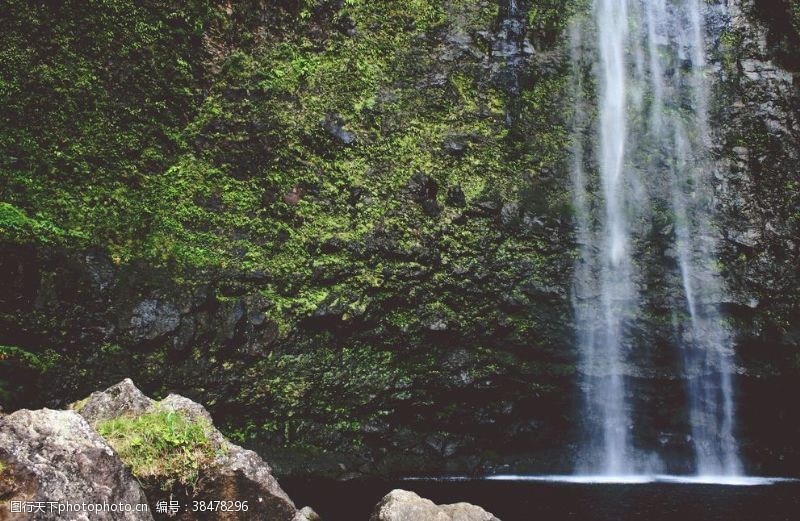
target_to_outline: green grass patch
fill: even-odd
[[[79,413],[84,407],[89,400],[89,396],[85,398],[69,404],[68,407],[69,409]]]
[[[130,467],[133,474],[140,480],[158,482],[165,491],[177,484],[193,487],[202,471],[212,466],[221,449],[208,436],[211,427],[206,420],[188,418],[184,413],[173,411],[159,410],[137,416],[122,416],[109,420],[99,422],[95,430],[110,443],[124,463]]]

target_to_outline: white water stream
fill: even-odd
[[[644,454],[635,447],[632,431],[640,416],[633,410],[629,381],[635,374],[635,350],[644,349],[633,335],[644,301],[640,252],[650,247],[642,222],[651,221],[657,208],[666,208],[671,226],[669,255],[675,260],[675,298],[671,315],[685,389],[690,432],[684,433],[693,446],[695,474],[733,478],[743,473],[734,433],[735,419],[730,338],[717,306],[724,290],[715,265],[715,236],[711,182],[716,166],[710,156],[709,97],[705,12],[710,7],[700,0],[595,0],[590,18],[572,29],[577,111],[574,180],[578,240],[582,249],[575,276],[574,300],[581,353],[588,433],[586,465],[579,472],[608,477],[655,475],[661,466],[659,454]],[[583,79],[588,53],[596,99],[587,101]],[[588,154],[593,154],[593,177],[585,166]],[[591,105],[597,106],[594,119],[589,115]]]

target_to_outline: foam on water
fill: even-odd
[[[521,475],[497,475],[487,477],[484,479],[495,481],[528,481],[551,482],[569,483],[578,484],[644,484],[656,481],[655,476],[639,475],[546,475],[541,476]]]
[[[797,482],[798,480],[790,478],[768,477],[746,476],[728,476],[724,475],[718,476],[657,476],[657,481],[669,483],[692,484],[703,484],[733,486],[760,486],[791,482]]]
[[[521,481],[584,484],[619,484],[626,485],[661,483],[696,485],[743,486],[766,486],[781,483],[798,482],[799,480],[791,478],[772,477],[715,475],[699,476],[664,475],[539,475],[494,475],[483,479],[495,481]]]
[[[689,485],[738,486],[767,486],[784,483],[800,483],[800,479],[781,477],[706,475],[701,476],[645,474],[637,475],[511,475],[494,475],[477,478],[466,476],[420,477],[405,477],[403,481],[427,481],[446,482],[495,481],[528,482],[557,483],[584,485],[642,485],[659,483]]]

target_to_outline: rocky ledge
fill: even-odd
[[[213,426],[211,417],[204,407],[184,397],[172,394],[157,402],[148,397],[127,379],[70,406],[71,410],[21,410],[0,418],[0,520],[181,520],[226,520],[320,521],[320,517],[309,507],[299,510],[279,485],[268,464],[255,453],[231,443]],[[478,507],[464,503],[440,506],[411,492],[394,489],[377,505],[370,521],[498,521],[495,516]],[[222,501],[226,508],[210,507]]]

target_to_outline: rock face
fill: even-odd
[[[0,419],[0,499],[0,519],[17,520],[140,520],[153,520],[149,511],[135,511],[147,508],[147,498],[139,485],[109,445],[75,411],[35,410],[21,410]],[[59,505],[62,509],[82,504],[108,505],[109,511],[58,512]],[[34,506],[31,512],[14,512],[11,505],[15,501],[21,501]]]
[[[780,399],[780,393],[797,393],[797,378],[789,368],[798,368],[800,348],[800,272],[797,268],[800,255],[800,191],[798,187],[797,165],[800,160],[800,71],[797,61],[800,13],[781,0],[737,0],[729,3],[728,35],[734,35],[729,44],[721,46],[719,91],[722,97],[718,125],[722,156],[730,167],[715,187],[722,234],[719,255],[727,281],[728,301],[722,304],[734,324],[739,377],[738,381],[739,437],[748,459],[764,466],[752,471],[764,474],[791,472],[800,462],[800,451],[781,442],[775,432],[786,439],[796,439],[800,432],[800,419],[795,411]],[[766,412],[763,403],[777,404]]]
[[[62,224],[94,235],[86,252],[81,241],[69,241],[69,248],[46,244],[3,244],[0,250],[0,346],[14,346],[45,359],[43,364],[26,355],[0,362],[0,380],[10,381],[7,409],[59,406],[131,376],[147,394],[169,389],[204,403],[220,423],[253,437],[247,443],[275,449],[267,458],[283,473],[323,472],[336,475],[404,470],[479,472],[490,443],[499,453],[547,444],[563,435],[561,409],[569,385],[568,298],[546,299],[525,291],[528,281],[569,293],[570,230],[560,167],[569,149],[561,109],[563,67],[556,64],[568,11],[550,1],[314,2],[308,9],[284,0],[243,4],[209,3],[209,10],[187,8],[180,49],[159,45],[159,57],[144,61],[115,46],[101,57],[85,57],[122,84],[116,92],[175,72],[158,72],[164,64],[187,63],[181,86],[167,81],[159,99],[186,99],[186,103],[151,112],[175,124],[179,139],[149,116],[130,124],[146,137],[126,140],[135,150],[123,153],[116,145],[110,150],[89,143],[97,131],[94,115],[147,104],[128,95],[112,102],[113,111],[92,111],[86,130],[38,122],[42,99],[64,99],[44,82],[34,96],[2,104],[5,116],[27,137],[9,152],[21,179],[40,179],[28,165],[53,165],[59,173],[65,160],[60,155],[34,158],[23,153],[31,142],[58,143],[68,139],[82,155],[69,158],[69,168],[87,168],[102,158],[109,175],[84,176],[95,187],[99,177],[107,180],[114,200],[130,201],[120,218],[91,213],[76,202],[108,200],[107,193],[64,185],[59,177],[34,190],[27,183],[0,183],[0,198],[31,214],[74,205],[76,219]],[[55,43],[139,26],[82,5],[61,12]],[[32,39],[24,31],[52,18],[49,4],[22,5],[9,15],[8,47]],[[140,21],[171,43],[173,20],[164,12]],[[460,354],[458,378],[437,371],[454,353]],[[211,114],[204,98],[187,92],[218,92],[221,106]],[[82,64],[84,49],[75,49],[75,57],[51,56],[58,71],[64,61]],[[186,185],[183,176],[204,170],[220,173]],[[337,455],[328,459],[297,455],[297,447]],[[519,414],[504,414],[489,396],[512,403]],[[59,121],[83,121],[81,108],[57,115]],[[425,441],[429,436],[448,440],[446,452]],[[83,106],[84,91],[59,106]],[[28,81],[27,64],[19,62],[20,85]],[[35,39],[43,56],[54,43]],[[141,49],[135,30],[126,44]],[[464,425],[482,424],[480,431],[465,432]],[[257,79],[254,70],[278,71]],[[64,222],[61,209],[48,220]]]
[[[183,508],[171,519],[188,520],[202,519],[215,520],[242,519],[245,514],[248,519],[267,519],[271,521],[291,521],[299,518],[294,504],[281,488],[272,473],[270,466],[254,452],[230,443],[217,429],[211,427],[208,434],[217,451],[217,456],[211,467],[202,470],[194,490],[188,491],[175,484],[170,490],[163,490],[162,483],[144,481],[143,485],[147,492],[151,505],[177,498],[184,504],[192,505],[193,501],[205,501],[218,500],[247,502],[248,512],[192,512],[190,508]],[[180,411],[190,418],[204,420],[211,426],[211,416],[202,405],[179,395],[171,394],[160,401],[154,401],[143,394],[129,378],[103,391],[93,393],[87,400],[76,405],[83,417],[92,425],[124,415],[134,416],[157,410]]]
[[[0,360],[5,409],[57,407],[130,376],[148,393],[172,390],[205,403],[217,421],[252,436],[248,443],[271,448],[267,458],[282,474],[438,472],[571,472],[580,419],[570,300],[574,246],[569,122],[573,106],[567,33],[572,10],[588,2],[541,0],[481,0],[414,2],[325,0],[300,10],[297,2],[213,2],[210,9],[187,9],[184,16],[139,9],[136,21],[80,1],[58,11],[59,25],[39,39],[25,32],[52,19],[52,2],[18,2],[0,39],[19,63],[9,69],[10,84],[19,85],[0,106],[9,127],[7,178],[0,185],[0,345],[19,348]],[[722,267],[731,295],[723,305],[736,330],[743,450],[771,464],[761,474],[794,473],[800,464],[800,414],[783,397],[800,393],[800,233],[798,69],[773,54],[799,56],[798,47],[785,45],[787,12],[754,16],[791,0],[730,0],[731,12],[710,17],[721,37],[709,62],[718,84],[711,107],[720,136],[719,159],[733,163],[718,184]],[[673,370],[675,357],[653,361],[674,332],[661,279],[653,276],[651,326],[636,332],[644,360],[631,369],[635,398],[664,413],[664,421],[641,422],[660,427],[685,417],[669,407],[685,393]],[[92,234],[88,241],[36,242],[13,231],[42,214],[39,233],[57,226]],[[68,65],[84,63],[102,76],[91,84],[112,109],[86,111],[84,72]],[[50,53],[61,41],[105,40],[108,33],[127,35],[101,53],[83,46]],[[47,58],[43,71],[71,73],[57,81],[30,75],[28,53]],[[668,245],[675,232],[668,211],[647,226]],[[141,60],[142,34],[161,38],[153,59]],[[158,99],[185,101],[148,112],[155,91]],[[126,128],[119,128],[118,114],[137,115]],[[665,428],[648,439],[672,439]],[[758,454],[759,447],[775,447],[773,455]],[[41,100],[60,101],[43,112]],[[639,370],[656,362],[661,371]]]
[[[495,516],[480,507],[466,503],[459,503],[447,505],[437,505],[413,492],[397,489],[386,495],[376,507],[370,521],[500,521]]]

